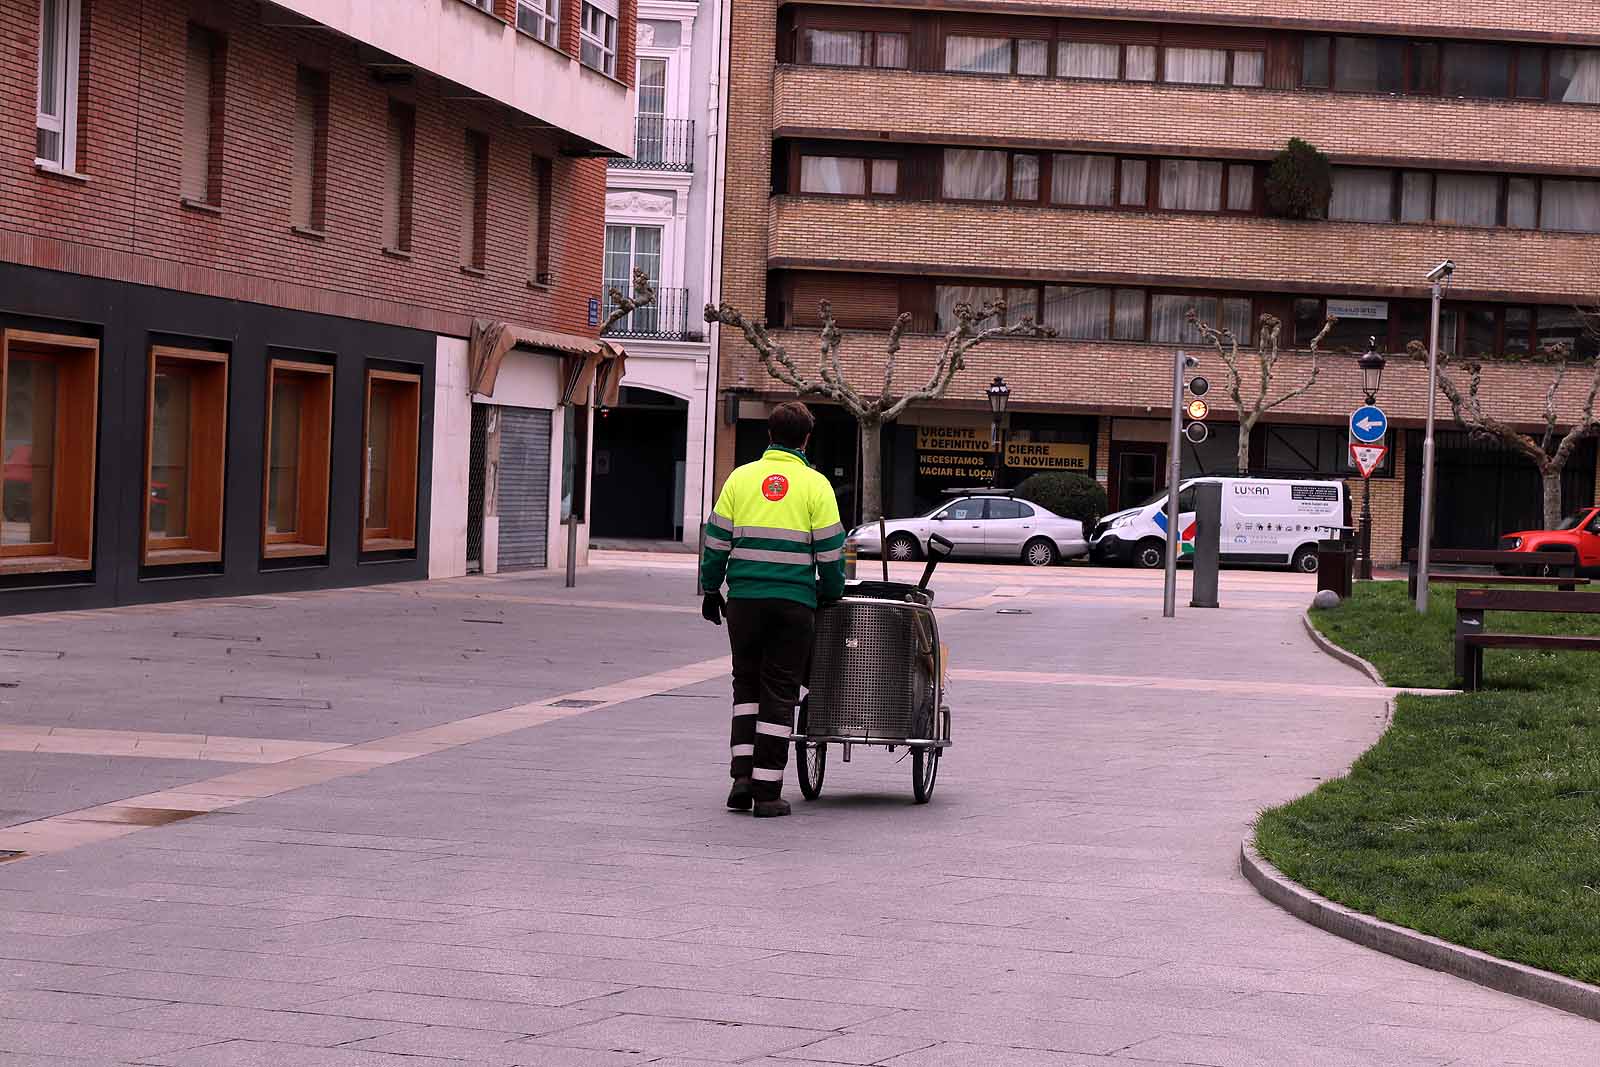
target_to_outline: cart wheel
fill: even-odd
[[[913,787],[915,802],[919,804],[928,803],[933,792],[937,775],[939,758],[942,749],[931,747],[918,747],[913,749]]]
[[[815,800],[821,793],[824,779],[826,758],[826,745],[822,743],[815,743],[796,740],[795,744],[796,752],[797,774],[802,795],[808,800]]]

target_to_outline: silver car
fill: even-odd
[[[916,518],[887,520],[886,527],[888,557],[895,561],[914,560],[926,554],[929,534],[937,532],[953,543],[955,557],[1020,560],[1033,566],[1048,566],[1060,560],[1087,555],[1088,547],[1081,522],[1057,515],[1037,504],[998,494],[974,494],[955,498]],[[877,522],[855,528],[850,535],[861,554],[876,556],[884,551]]]

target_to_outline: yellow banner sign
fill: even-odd
[[[1014,469],[1043,469],[1088,472],[1090,463],[1090,446],[1086,444],[1050,442],[1023,442],[1007,441],[1005,449],[1005,466]]]
[[[918,426],[917,431],[917,449],[923,452],[977,452],[988,453],[992,451],[989,429],[980,427],[942,426]]]

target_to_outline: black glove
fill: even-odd
[[[725,606],[723,596],[718,592],[712,591],[704,594],[702,605],[702,617],[707,621],[719,626],[722,625],[722,619],[725,612]]]

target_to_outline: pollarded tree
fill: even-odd
[[[1201,320],[1193,306],[1187,310],[1186,318],[1217,351],[1227,370],[1226,390],[1238,414],[1239,431],[1237,457],[1237,471],[1240,476],[1248,475],[1250,436],[1262,415],[1306,393],[1315,385],[1320,373],[1319,354],[1321,344],[1338,320],[1331,315],[1309,343],[1310,363],[1308,375],[1299,385],[1273,395],[1272,388],[1284,353],[1280,346],[1282,323],[1275,315],[1263,314],[1258,323],[1258,344],[1254,351],[1256,365],[1250,376],[1255,380],[1253,394],[1247,400],[1240,343],[1231,330],[1216,327]]]
[[[769,375],[801,396],[819,396],[840,403],[858,423],[862,472],[861,501],[863,521],[874,521],[882,512],[880,441],[882,426],[898,419],[912,404],[944,398],[954,377],[965,367],[968,353],[979,344],[998,337],[1029,336],[1055,336],[1055,329],[1038,326],[1031,317],[1005,324],[1006,302],[986,302],[976,311],[965,301],[954,305],[955,326],[944,335],[943,346],[925,384],[897,396],[893,382],[903,337],[911,322],[910,313],[899,314],[888,334],[885,346],[885,363],[881,389],[857,388],[848,381],[839,355],[843,336],[826,299],[818,304],[821,321],[819,372],[815,378],[804,373],[782,345],[773,339],[763,323],[753,321],[730,303],[705,307],[706,322],[719,322],[739,329]]]
[[[1545,529],[1555,528],[1562,516],[1562,477],[1565,466],[1579,445],[1587,438],[1600,432],[1600,420],[1596,414],[1596,402],[1600,392],[1600,358],[1574,357],[1572,346],[1564,342],[1544,346],[1533,356],[1531,361],[1553,366],[1554,374],[1545,392],[1543,430],[1536,437],[1484,411],[1480,396],[1483,364],[1475,360],[1461,365],[1467,375],[1465,392],[1450,370],[1448,353],[1440,352],[1438,362],[1438,386],[1450,403],[1456,421],[1478,439],[1497,442],[1532,462],[1539,470],[1542,486],[1542,510]],[[1587,363],[1588,385],[1580,408],[1572,418],[1563,419],[1557,395],[1573,366]],[[1600,339],[1600,312],[1583,313],[1590,336]],[[1408,343],[1408,353],[1416,360],[1427,361],[1427,346],[1418,340]]]

